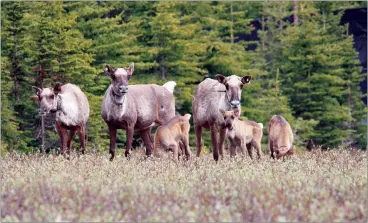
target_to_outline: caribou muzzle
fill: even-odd
[[[126,94],[128,91],[128,85],[123,85],[119,87],[119,93],[122,94]]]
[[[231,124],[227,124],[226,127],[228,130],[232,130],[233,128]]]
[[[280,147],[279,149],[275,150],[276,157],[279,158],[287,154],[288,154],[288,153],[290,149],[288,147],[284,146]]]
[[[231,108],[239,108],[240,106],[240,101],[238,100],[233,100],[229,103],[231,104]]]

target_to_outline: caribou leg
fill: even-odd
[[[133,138],[134,129],[134,125],[130,125],[132,126],[128,126],[128,128],[126,130],[126,147],[125,156],[128,157],[130,156],[130,151],[132,146]]]
[[[226,128],[221,128],[220,130],[219,145],[218,143],[219,147],[219,152],[221,156],[222,159],[223,157],[223,153],[224,143],[226,131]]]
[[[82,154],[85,154],[86,140],[86,129],[84,125],[78,132],[79,139],[81,146],[81,150]]]
[[[58,134],[60,138],[60,148],[59,153],[63,153],[63,136],[64,138],[63,132],[59,123],[57,121],[56,123],[56,129]]]
[[[273,147],[273,144],[269,138],[268,147],[271,154],[271,158],[275,159]]]
[[[116,136],[117,128],[110,124],[108,124],[110,139],[110,146],[109,153],[111,154],[110,161],[114,161],[113,160],[115,156],[116,142]]]
[[[250,143],[246,144],[246,145],[248,153],[248,154],[252,160],[253,158],[253,152],[252,145],[253,144]]]
[[[253,148],[255,148],[257,153],[258,159],[260,159],[262,155],[261,144],[260,142],[253,141],[252,144]]]
[[[75,138],[76,133],[76,129],[74,128],[72,128],[69,133],[67,143],[67,151],[70,156],[71,147],[74,136]]]
[[[202,146],[202,133],[203,127],[199,125],[196,125],[195,128],[196,139],[196,143],[197,157],[199,157],[201,152]]]
[[[65,155],[65,150],[67,149],[68,133],[66,128],[64,127],[59,123],[57,123],[56,126],[58,132],[60,137],[61,147],[61,154],[64,155]]]
[[[219,147],[218,140],[217,129],[215,124],[213,123],[214,124],[210,124],[211,137],[212,143],[213,156],[215,161],[218,161],[219,155],[219,150],[218,145]]]
[[[185,138],[184,136],[180,142],[180,147],[182,147],[182,149],[183,155],[185,152],[186,158],[188,161],[191,155],[191,152],[190,151],[188,137],[190,136],[185,136]]]
[[[148,129],[141,130],[140,133],[141,137],[143,140],[144,144],[146,148],[146,156],[151,156],[153,150],[153,146],[152,139],[150,135],[150,128],[146,128]]]
[[[232,144],[234,143],[230,144],[230,156],[231,158],[235,156],[236,154],[236,148],[237,148],[236,144]]]
[[[180,149],[178,144],[175,144],[173,147],[173,151],[174,161],[177,162],[179,161],[179,149]]]

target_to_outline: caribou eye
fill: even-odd
[[[52,95],[51,94],[50,99],[54,99],[54,95]]]
[[[232,119],[236,118],[232,115],[231,118]]]

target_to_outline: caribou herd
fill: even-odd
[[[108,65],[104,65],[104,72],[111,80],[111,84],[107,89],[104,96],[101,109],[101,114],[108,127],[110,142],[109,154],[111,162],[115,157],[117,129],[124,129],[126,133],[126,147],[125,156],[129,158],[132,145],[134,132],[138,131],[144,143],[147,156],[159,157],[171,151],[174,155],[174,159],[178,160],[180,156],[190,158],[191,154],[189,146],[190,114],[181,115],[175,115],[175,100],[173,92],[176,85],[175,81],[170,81],[161,86],[155,84],[129,85],[129,81],[134,72],[134,62],[128,67],[114,68]],[[245,76],[241,77],[233,75],[227,77],[217,74],[216,80],[208,78],[202,81],[195,90],[192,102],[192,112],[196,141],[196,156],[200,156],[203,144],[202,139],[203,128],[210,130],[213,155],[214,161],[224,156],[224,142],[227,138],[230,146],[230,157],[235,155],[238,147],[244,156],[246,147],[250,158],[253,158],[252,151],[254,147],[259,159],[262,155],[261,146],[261,140],[263,133],[263,124],[241,119],[241,91],[246,85],[250,84],[251,76]],[[78,131],[83,155],[85,153],[86,139],[86,125],[90,112],[88,99],[78,86],[69,83],[62,85],[58,83],[50,88],[40,88],[34,87],[36,94],[33,98],[39,102],[41,112],[45,113],[56,112],[56,129],[60,139],[60,152],[69,158],[73,138]],[[272,158],[279,158],[294,154],[293,133],[288,122],[281,115],[274,115],[269,122],[268,135],[268,149]],[[152,126],[158,126],[154,139],[154,144],[151,135]]]

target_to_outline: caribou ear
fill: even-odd
[[[127,70],[129,78],[133,75],[134,69],[134,63],[131,63],[128,69]]]
[[[114,75],[114,69],[107,64],[104,66],[104,70],[105,74],[112,78]]]
[[[189,121],[191,117],[191,115],[189,114],[185,114],[184,117],[186,119]]]
[[[54,85],[53,91],[56,95],[57,94],[61,92],[61,88],[62,84],[58,82]]]
[[[218,74],[217,73],[216,78],[220,83],[224,84],[226,77],[220,74]]]
[[[241,82],[244,84],[246,84],[250,83],[251,77],[252,76],[245,76],[241,78]]]
[[[41,95],[42,89],[34,86],[31,87],[35,90],[36,95],[39,97]]]
[[[32,101],[36,101],[36,102],[40,101],[40,100],[39,96],[35,95],[31,95],[33,96],[30,96],[30,98]]]
[[[223,109],[219,109],[219,110],[224,117],[225,115],[225,111]]]

